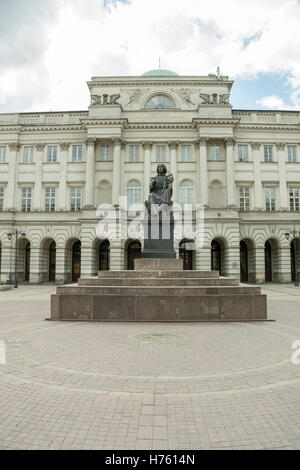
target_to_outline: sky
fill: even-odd
[[[86,110],[89,104],[89,92],[86,82],[93,76],[140,75],[149,70],[157,68],[161,58],[161,68],[169,69],[181,75],[205,75],[216,72],[218,65],[223,74],[234,80],[231,96],[231,103],[234,109],[300,110],[300,0],[102,0],[0,0],[0,113],[20,112]]]

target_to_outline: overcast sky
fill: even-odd
[[[0,0],[0,112],[75,110],[86,110],[90,101],[86,83],[92,76],[111,75],[140,75],[149,70],[158,68],[158,58],[161,57],[161,67],[175,71],[180,75],[206,75],[215,71],[219,64],[222,73],[235,80],[230,101],[235,109],[275,109],[300,110],[300,0],[122,0]]]

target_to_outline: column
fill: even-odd
[[[58,209],[66,211],[68,206],[67,201],[67,170],[68,156],[68,152],[70,145],[69,143],[61,143],[60,146],[60,169],[59,186],[59,190]]]
[[[225,138],[226,150],[226,172],[227,194],[227,205],[228,207],[232,207],[236,206],[235,199],[235,188],[234,165],[234,159],[233,150],[235,142],[236,141],[232,138],[227,138],[226,140]]]
[[[282,283],[287,283],[291,282],[291,254],[290,245],[286,246],[283,246],[279,248],[278,249],[278,268],[276,269],[275,276],[275,280]]]
[[[66,250],[65,246],[57,245],[56,246],[56,277],[55,281],[60,284],[64,284],[66,281],[70,280],[70,270],[71,269],[66,266],[66,258],[67,260],[66,254]]]
[[[240,279],[240,246],[238,245],[236,246],[231,246],[224,248],[223,265],[223,272],[224,276],[229,276],[235,278]]]
[[[17,205],[16,202],[17,190],[16,192],[17,180],[17,170],[18,156],[18,152],[20,148],[20,143],[10,143],[9,146],[9,154],[8,183],[5,192],[4,210],[15,210]]]
[[[143,142],[144,154],[144,198],[145,202],[148,198],[149,194],[149,190],[151,171],[151,156],[152,142]]]
[[[124,268],[124,249],[123,249],[121,240],[112,240],[110,243],[110,270],[123,270]]]
[[[173,190],[173,194],[172,198],[174,203],[178,203],[178,189],[177,168],[177,151],[179,144],[177,141],[171,141],[173,142],[168,142],[168,143],[170,150],[170,173],[173,174],[174,180]]]
[[[285,154],[285,144],[283,143],[276,143],[276,148],[278,159],[278,174],[279,180],[280,202],[280,210],[288,210],[288,195],[286,175]]]
[[[42,210],[42,181],[43,165],[43,161],[45,144],[43,143],[38,143],[40,144],[36,144],[36,154],[35,177],[35,182],[33,196],[33,210],[41,211]]]
[[[1,257],[1,282],[6,283],[6,281],[14,281],[14,272],[15,250],[15,240],[11,241],[8,240],[8,239],[2,242]],[[7,233],[11,230],[7,229]]]
[[[121,146],[122,140],[118,137],[113,139],[114,146],[113,163],[113,179],[112,198],[112,202],[114,206],[119,206],[119,198],[121,191],[121,186],[120,188],[121,180]]]
[[[208,182],[207,159],[207,147],[208,137],[200,137],[196,144],[196,148],[199,148],[199,156],[197,159],[197,171],[196,169],[197,175],[197,203],[202,204],[207,207],[208,205]]]
[[[95,146],[96,138],[90,138],[86,140],[87,151],[86,172],[85,195],[85,209],[90,209],[94,207],[94,186],[95,164]]]
[[[251,145],[253,153],[254,180],[254,208],[257,210],[262,210],[263,208],[262,190],[261,173],[261,158],[260,151],[261,143],[257,142],[252,142]]]
[[[265,251],[264,247],[256,247],[254,256],[255,258],[255,271],[256,269],[255,276],[255,282],[257,283],[261,283],[265,282]]]
[[[46,265],[47,271],[45,271],[45,266],[43,266],[42,259],[43,255],[44,255],[43,251],[45,251],[39,246],[32,246],[31,244],[30,249],[30,272],[29,279],[31,284],[36,284],[40,283],[44,281],[48,281],[47,275],[48,273],[48,262]]]
[[[207,245],[201,248],[197,249],[195,255],[195,266],[196,270],[207,271],[211,271],[211,246]]]

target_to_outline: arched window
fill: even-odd
[[[145,107],[145,109],[172,109],[176,108],[176,106],[173,100],[169,97],[165,95],[160,94],[158,95],[153,96],[146,102]]]
[[[133,206],[141,203],[141,186],[139,182],[135,180],[131,180],[127,185],[127,199],[128,209],[134,210]]]
[[[184,207],[184,205],[188,205],[192,206],[193,209],[194,207],[194,185],[192,181],[188,180],[185,180],[180,183],[179,188],[179,201],[182,207]]]

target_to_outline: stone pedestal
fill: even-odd
[[[132,321],[136,322],[147,321],[173,321],[177,322],[186,321],[259,321],[267,319],[267,311],[266,296],[261,294],[260,286],[240,286],[238,280],[230,278],[219,277],[219,273],[214,271],[190,271],[182,269],[182,260],[170,259],[140,259],[135,262],[135,271],[99,271],[98,277],[79,279],[78,285],[57,287],[56,295],[52,295],[51,302],[51,320],[86,321]]]
[[[140,271],[153,271],[158,270],[156,271],[168,270],[166,271],[176,270],[178,271],[183,270],[183,259],[161,258],[150,258],[148,259],[138,258],[134,260],[134,269]]]
[[[144,249],[141,255],[142,258],[154,258],[158,259],[165,258],[176,258],[176,253],[174,249],[174,219],[173,212],[169,210],[160,212],[156,215],[145,212],[143,223],[144,231]]]

